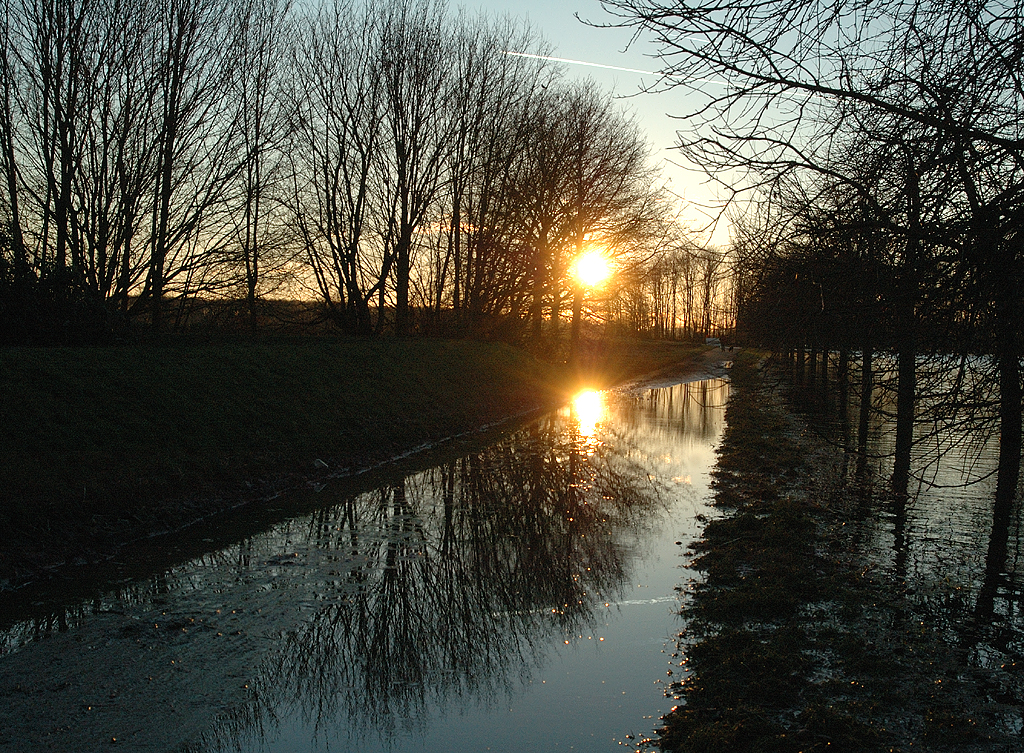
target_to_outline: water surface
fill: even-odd
[[[981,693],[1005,717],[1001,726],[1017,735],[1024,729],[1024,680],[1018,670],[1024,663],[1024,570],[1024,539],[1020,489],[1005,520],[995,516],[999,445],[997,406],[997,380],[992,379],[993,365],[989,358],[923,357],[918,362],[919,394],[911,459],[910,483],[906,494],[896,494],[891,487],[895,438],[895,361],[883,356],[878,359],[877,383],[872,400],[874,412],[864,455],[856,451],[856,401],[843,424],[830,409],[830,422],[818,414],[811,422],[834,440],[847,468],[848,493],[860,502],[849,529],[865,566],[895,583],[906,595],[915,620],[939,632],[958,656],[966,659]],[[815,391],[804,389],[801,402]]]
[[[133,750],[206,751],[620,750],[650,735],[674,703],[664,692],[680,665],[673,653],[680,626],[678,586],[689,578],[684,547],[700,534],[699,516],[709,511],[709,473],[723,428],[727,381],[716,379],[590,394],[493,442],[430,467],[384,474],[369,488],[338,481],[319,489],[313,505],[227,543],[215,535],[208,550],[141,576],[122,573],[118,582],[90,588],[88,597],[63,601],[42,597],[21,616],[9,612],[0,637],[0,750],[28,750],[43,743],[56,750],[108,749],[114,739]]]

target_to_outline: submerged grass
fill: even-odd
[[[583,376],[543,362],[520,349],[501,344],[434,340],[347,340],[284,338],[210,343],[171,343],[103,348],[0,349],[0,489],[0,585],[17,583],[48,565],[101,558],[126,541],[177,528],[246,499],[258,500],[305,477],[363,467],[428,444],[564,400]],[[589,350],[585,364],[586,381],[601,385],[695,356],[695,347],[620,342]]]
[[[974,682],[959,654],[938,629],[917,618],[897,589],[862,565],[845,533],[844,517],[854,506],[827,462],[827,451],[811,457],[815,448],[777,398],[766,390],[754,360],[741,358],[732,369],[734,389],[726,413],[727,426],[714,479],[715,503],[723,517],[707,522],[703,538],[692,547],[702,580],[693,586],[682,611],[688,627],[678,641],[687,676],[671,688],[681,705],[665,717],[657,745],[665,751],[978,751],[1017,750],[1019,742],[999,726],[999,711]]]

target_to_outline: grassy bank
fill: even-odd
[[[897,587],[862,561],[845,525],[862,505],[832,464],[837,451],[807,432],[764,385],[756,365],[740,360],[732,370],[734,389],[726,413],[727,427],[714,480],[717,517],[707,523],[703,539],[693,547],[702,581],[694,586],[683,610],[688,630],[679,637],[687,677],[672,688],[681,705],[665,718],[659,746],[668,751],[976,751],[1015,750],[1018,743],[999,730],[1000,710],[987,699],[957,647],[947,643],[942,628],[920,617]]]
[[[110,348],[0,349],[0,443],[0,488],[4,489],[0,513],[0,582],[14,583],[51,564],[101,558],[124,542],[181,526],[244,499],[257,500],[304,477],[353,469],[565,399],[580,376],[541,362],[521,350],[500,344],[442,341],[339,341],[324,339],[283,339],[266,341],[168,344]],[[584,358],[584,379],[604,385],[690,357],[697,351],[684,346],[619,343],[592,348]]]

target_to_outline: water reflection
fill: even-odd
[[[659,503],[658,489],[645,470],[628,459],[576,441],[575,409],[569,417],[553,416],[488,449],[326,508],[307,520],[302,540],[293,533],[292,544],[300,551],[326,553],[330,568],[319,578],[289,585],[307,612],[300,625],[285,635],[261,666],[255,684],[258,705],[267,709],[293,707],[316,728],[343,718],[346,730],[358,740],[375,730],[387,730],[397,718],[416,725],[429,705],[452,696],[491,700],[527,675],[539,659],[535,647],[553,637],[572,636],[595,628],[595,610],[621,597],[632,543]],[[209,736],[194,750],[209,750]]]
[[[874,382],[860,388],[868,391],[868,404],[855,400],[836,412],[820,393],[813,395],[821,412],[814,423],[832,434],[837,445],[844,450],[844,474],[862,504],[857,513],[869,553],[885,565],[893,576],[913,590],[928,590],[936,579],[958,580],[960,586],[976,586],[993,520],[998,447],[991,379],[985,376],[993,367],[989,359],[932,356],[918,360],[918,397],[907,484],[894,492],[888,486],[893,472],[896,438],[896,362],[892,357],[876,353]],[[822,423],[823,415],[835,420],[833,424]]]
[[[572,409],[578,425],[578,431],[585,442],[593,439],[597,431],[598,425],[603,417],[604,410],[602,394],[594,390],[586,390],[575,396],[572,402]]]
[[[911,482],[906,495],[887,493],[882,482],[875,484],[875,497],[881,505],[880,516],[864,518],[863,524],[870,530],[871,551],[887,564],[893,576],[911,590],[925,594],[937,594],[950,588],[962,594],[976,591],[986,569],[987,543],[993,530],[993,516],[998,458],[998,441],[983,420],[981,430],[974,430],[961,416],[942,411],[951,390],[961,395],[976,419],[980,417],[991,397],[978,392],[986,383],[976,372],[986,365],[982,362],[965,362],[941,375],[925,372],[911,457],[910,476]],[[865,451],[861,456],[862,480],[873,470],[873,479],[884,479],[889,475],[895,438],[894,415],[895,396],[891,390],[879,389],[875,404],[877,415],[870,425]],[[1002,525],[995,525],[995,532],[1005,537],[1010,515],[1004,514]],[[998,554],[1002,547],[996,546],[993,551]]]
[[[285,720],[300,719],[305,733],[361,745],[429,724],[456,708],[489,704],[523,687],[550,656],[551,648],[587,635],[599,641],[614,604],[635,598],[633,575],[640,555],[649,549],[658,517],[684,502],[693,506],[690,524],[696,536],[697,494],[693,479],[707,474],[722,427],[727,382],[715,380],[619,394],[590,393],[490,446],[418,473],[393,478],[372,491],[342,493],[312,513],[281,522],[262,533],[55,614],[16,623],[2,635],[8,649],[4,667],[12,683],[31,668],[35,650],[46,651],[45,635],[64,629],[88,644],[95,625],[108,645],[122,641],[134,654],[130,671],[144,677],[163,672],[171,692],[204,696],[190,717],[129,689],[122,691],[149,728],[190,725],[179,730],[177,750],[263,749],[264,741]],[[195,676],[177,690],[165,668],[185,655],[190,666],[202,667],[201,689]],[[679,573],[674,557],[665,564],[665,635],[674,631],[669,605]],[[92,665],[77,681],[83,687],[100,684],[106,668]],[[67,707],[68,727],[91,724],[74,702]],[[116,620],[114,631],[96,620]]]
[[[850,478],[861,492],[863,504],[855,532],[868,557],[904,588],[920,617],[943,629],[951,641],[980,667],[996,670],[1017,666],[1024,658],[1024,616],[1020,607],[1024,593],[1024,569],[1020,568],[1022,544],[1020,499],[996,495],[999,448],[991,360],[984,358],[948,357],[920,361],[920,396],[906,494],[892,493],[884,481],[891,474],[895,440],[895,394],[891,387],[893,364],[882,357],[879,364],[882,387],[875,390],[871,424],[864,420],[856,448],[848,432],[840,440],[847,449],[847,467],[857,466]],[[1007,699],[1010,686],[1017,699],[1024,698],[1024,684],[1004,676],[1000,698]]]
[[[506,447],[500,451],[472,457],[381,492],[378,509],[386,514],[384,540],[370,541],[361,533],[367,518],[352,513],[359,499],[328,511],[314,523],[311,537],[322,550],[345,552],[332,581],[320,585],[311,615],[282,643],[262,671],[265,686],[281,697],[300,698],[303,712],[321,721],[342,714],[358,727],[380,728],[396,718],[417,718],[430,698],[466,694],[486,698],[532,666],[531,646],[551,633],[574,634],[593,621],[594,599],[614,599],[624,579],[623,549],[617,537],[650,511],[651,491],[615,473],[592,474],[592,482],[584,482],[584,465],[539,455],[522,464],[520,454]]]

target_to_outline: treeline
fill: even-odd
[[[610,0],[605,4],[627,24],[660,36],[667,82],[704,102],[681,136],[684,155],[736,193],[735,247],[739,327],[753,339],[791,357],[798,373],[812,374],[831,364],[843,378],[859,385],[862,417],[882,403],[873,399],[880,384],[894,396],[896,427],[894,479],[896,489],[906,491],[914,452],[947,428],[966,428],[981,440],[992,430],[1000,436],[997,520],[1006,515],[1018,486],[1021,449],[1022,272],[1024,268],[1024,6],[1017,0],[997,0],[974,3],[890,0],[869,3],[798,0],[770,3],[694,0],[679,4],[650,0]],[[854,357],[859,362],[860,378],[847,373]],[[937,431],[923,431],[927,419]]]
[[[522,21],[453,12],[435,0],[299,5],[279,0],[5,0],[0,67],[3,103],[0,122],[6,236],[2,239],[0,312],[5,342],[88,339],[131,323],[158,332],[183,328],[198,301],[235,300],[249,326],[257,327],[264,298],[312,300],[331,322],[350,333],[435,331],[453,323],[472,329],[499,320],[528,323],[533,336],[555,329],[572,298],[571,262],[585,246],[598,246],[619,260],[620,283],[645,299],[650,267],[667,252],[698,253],[673,217],[643,136],[629,115],[592,84],[567,81],[553,64],[535,57],[551,51]],[[665,329],[649,305],[621,312],[626,327]]]

